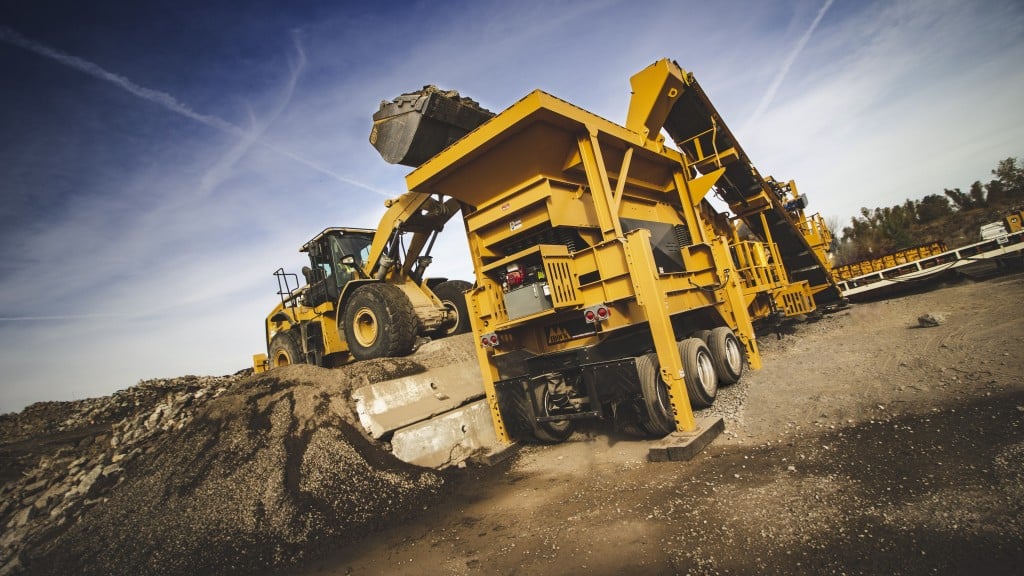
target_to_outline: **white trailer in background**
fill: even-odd
[[[1024,259],[1024,231],[1020,226],[1020,214],[1014,214],[1003,221],[994,223],[998,226],[998,230],[990,224],[981,227],[982,241],[947,251],[925,258],[841,281],[837,284],[846,298],[862,296],[873,291],[899,284],[925,280],[944,272],[985,261],[1000,263],[1007,261],[1020,262]]]

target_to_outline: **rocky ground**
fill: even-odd
[[[327,576],[347,574],[421,574],[425,565],[447,574],[1019,574],[1024,561],[1024,322],[1024,273],[975,282],[969,280],[922,293],[858,304],[845,311],[759,338],[765,367],[722,391],[714,407],[704,412],[724,416],[727,431],[691,462],[648,463],[649,445],[598,426],[581,430],[565,444],[522,448],[513,461],[492,469],[472,469],[447,483],[441,501],[411,520],[387,529],[291,573]],[[943,320],[938,326],[922,328],[917,318],[928,313]]]
[[[401,463],[362,433],[349,400],[349,391],[368,382],[423,371],[423,366],[406,358],[367,362],[343,371],[293,365],[266,375],[148,381],[109,397],[78,402],[37,404],[18,415],[3,418],[4,441],[0,453],[6,465],[0,521],[5,530],[0,541],[0,574],[203,574],[247,574],[269,566],[292,565],[330,538],[349,538],[380,527],[432,502],[442,483],[440,474]]]
[[[725,389],[709,413],[724,416],[727,431],[692,462],[648,463],[648,444],[597,425],[584,427],[567,442],[556,446],[526,446],[498,466],[438,472],[405,466],[364,435],[354,418],[348,392],[363,384],[453,362],[467,350],[430,345],[427,356],[362,363],[333,371],[294,366],[268,376],[190,377],[145,382],[107,398],[33,405],[20,414],[0,417],[0,528],[0,574],[216,574],[483,573],[696,574],[758,573],[1018,573],[1024,558],[1024,431],[1024,273],[867,303],[759,339],[766,367]],[[921,328],[917,318],[929,312],[941,322]]]

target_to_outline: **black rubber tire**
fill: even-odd
[[[538,422],[534,418],[533,423],[533,434],[538,441],[550,444],[563,442],[571,436],[575,428],[573,420],[564,420],[545,422]],[[547,416],[551,413],[547,410],[548,393],[548,386],[544,384],[537,384],[532,386],[532,392],[534,399],[535,413],[539,416]]]
[[[447,309],[455,313],[456,317],[456,324],[445,330],[440,331],[436,336],[441,337],[451,336],[471,331],[471,326],[465,293],[472,288],[472,283],[460,280],[449,280],[438,285],[433,289],[434,293]]]
[[[684,371],[684,380],[691,405],[695,410],[710,407],[713,403],[717,395],[718,377],[715,369],[713,357],[707,345],[701,340],[697,338],[689,338],[678,343]]]
[[[550,444],[562,442],[570,437],[575,427],[572,420],[540,423],[535,418],[539,415],[549,414],[545,408],[546,384],[520,382],[497,391],[499,406],[506,432],[514,439],[526,442]]]
[[[505,430],[512,439],[530,442],[536,442],[533,432],[534,413],[532,401],[526,385],[521,383],[507,384],[496,392],[499,408]]]
[[[699,330],[694,333],[692,337],[698,338],[708,344],[709,340],[712,330]]]
[[[411,302],[399,288],[389,284],[376,283],[362,285],[355,290],[345,307],[343,318],[343,332],[351,355],[357,360],[408,355],[412,351],[418,331],[418,321]]]
[[[676,424],[674,414],[668,394],[668,388],[661,377],[660,372],[660,363],[655,352],[635,358],[641,388],[641,392],[648,418],[648,421],[639,426],[643,430],[654,436],[661,437],[676,430]]]
[[[298,344],[289,332],[280,332],[274,336],[271,340],[268,352],[268,364],[270,369],[288,365],[305,363],[304,359]]]
[[[707,341],[713,360],[718,379],[720,385],[729,385],[738,382],[743,375],[745,356],[743,346],[733,332],[727,327],[719,327],[712,330]]]

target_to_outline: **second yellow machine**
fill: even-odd
[[[440,337],[466,332],[470,330],[464,294],[472,285],[466,281],[425,277],[435,240],[448,221],[462,209],[457,200],[427,193],[409,192],[384,203],[387,209],[376,229],[328,227],[300,248],[309,258],[309,265],[302,269],[305,283],[300,286],[298,275],[276,270],[280,302],[265,320],[267,354],[254,354],[254,368],[258,372],[281,366],[300,363],[332,367],[349,361],[406,355],[412,351],[418,337]],[[371,141],[387,161],[415,166],[494,115],[470,99],[429,86],[400,96],[391,102],[383,102],[374,119]]]
[[[418,336],[445,336],[469,331],[464,292],[472,286],[467,281],[425,278],[424,271],[430,262],[429,249],[446,221],[459,211],[455,201],[442,202],[426,194],[408,193],[389,203],[384,222],[391,222],[391,229],[327,228],[301,247],[301,251],[309,255],[310,265],[302,268],[305,284],[299,288],[297,275],[276,271],[281,300],[265,322],[268,353],[253,356],[256,371],[292,364],[303,363],[325,366],[336,365],[349,361],[405,355],[411,352]],[[407,246],[403,240],[408,232],[412,238]]]

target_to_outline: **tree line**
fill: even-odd
[[[834,247],[837,264],[845,264],[876,257],[914,246],[941,241],[952,247],[979,240],[981,224],[1001,219],[1012,210],[1024,205],[1024,164],[1012,157],[1002,160],[991,172],[994,178],[986,183],[976,180],[966,192],[958,188],[944,190],[943,194],[929,194],[918,200],[908,199],[900,205],[875,209],[861,208],[860,215],[852,218],[849,226],[843,228],[841,237]]]

